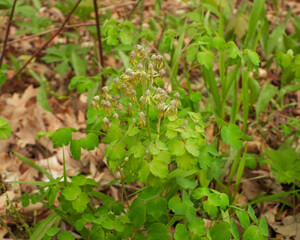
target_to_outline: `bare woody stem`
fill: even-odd
[[[101,33],[99,18],[97,2],[97,0],[93,0],[94,4],[94,8],[96,20],[97,33],[98,47],[99,54],[98,55],[98,60],[100,64],[101,67],[104,67],[103,52],[102,46]]]
[[[60,34],[69,20],[71,16],[81,1],[82,0],[78,0],[66,17],[64,21],[57,31],[57,32],[54,33],[50,39],[46,42],[30,57],[24,64],[15,74],[11,79],[12,79],[18,76],[18,74],[22,72],[31,61],[47,46],[48,46],[55,37]]]
[[[6,33],[3,46],[2,52],[0,60],[0,68],[1,70],[3,59],[4,59],[5,51],[8,39],[10,28],[12,21],[13,17],[16,4],[17,0],[14,0],[12,7],[11,13],[9,19],[6,31]]]

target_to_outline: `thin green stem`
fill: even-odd
[[[10,235],[10,238],[11,236],[14,240],[18,240],[17,239],[16,237],[10,229],[3,220],[1,215],[0,220],[1,227],[2,225],[7,231]]]
[[[147,128],[149,136],[150,141],[152,141],[151,132],[150,126],[149,113],[150,106],[151,105],[147,104]]]
[[[160,128],[161,122],[161,118],[158,119],[157,130],[159,136],[160,133]]]

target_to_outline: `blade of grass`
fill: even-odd
[[[48,179],[52,181],[55,180],[51,174],[46,170],[42,167],[29,159],[16,152],[13,152],[14,154],[15,155],[23,162],[29,166],[44,174]]]
[[[245,71],[244,71],[242,75],[242,90],[243,108],[243,133],[245,133],[247,128],[247,124],[249,112],[249,94],[248,90],[249,88],[248,84],[249,74],[249,70]]]
[[[254,200],[245,205],[245,206],[250,205],[256,204],[261,202],[270,201],[278,201],[280,197],[286,196],[292,194],[300,192],[300,188],[299,190],[295,190],[287,192],[285,192],[274,194]]]
[[[67,187],[67,181],[66,166],[65,158],[64,151],[64,147],[63,149],[63,168],[64,182],[64,186]]]
[[[53,182],[49,182],[33,181],[6,181],[9,183],[16,183],[23,184],[34,185],[42,187],[49,187],[49,186],[53,185]]]
[[[185,21],[183,28],[174,52],[171,63],[172,67],[171,74],[171,81],[172,89],[173,91],[177,89],[177,87],[179,84],[177,79],[179,60],[180,60],[180,56],[181,54],[184,41],[184,37],[187,24],[187,21]]]
[[[233,88],[232,105],[230,119],[230,123],[235,124],[238,112],[239,107],[238,100],[238,83],[240,75],[238,70],[238,73],[236,75],[232,76],[233,81]],[[228,92],[229,90],[230,86],[229,88],[228,86]],[[231,80],[227,81],[230,82]]]
[[[74,227],[75,223],[74,225],[75,220],[64,212],[63,210],[56,208],[52,206],[46,205],[43,201],[42,203],[47,206],[46,207],[51,209],[60,219],[62,219],[69,224]],[[86,240],[89,239],[90,235],[90,231],[85,227],[83,229],[79,231],[80,234],[82,238]]]
[[[30,240],[41,240],[44,236],[47,230],[51,228],[55,223],[56,222],[61,220],[61,217],[59,216],[54,212],[52,212],[47,218],[39,222],[39,223],[33,233],[31,237],[30,236]]]
[[[241,150],[237,151],[237,152],[233,162],[230,172],[228,180],[228,186],[230,185],[233,177],[236,172],[236,171],[238,167],[239,161],[240,163]]]
[[[248,32],[246,36],[245,41],[244,48],[247,48],[249,44],[250,40],[251,41],[256,29],[259,20],[262,15],[262,14],[264,7],[265,0],[254,0],[253,6],[250,15],[250,19],[249,23]]]
[[[216,105],[217,112],[220,118],[221,104],[220,95],[218,89],[214,73],[212,68],[210,69],[206,69],[205,67],[201,67],[201,70],[203,74],[206,86],[211,94],[212,94],[214,100]]]
[[[240,183],[241,179],[243,175],[246,161],[246,157],[248,145],[248,143],[247,143],[244,150],[244,153],[239,164],[239,165],[236,176],[236,180],[235,193],[236,193]]]
[[[222,106],[220,112],[220,116],[223,121],[225,117],[225,95],[226,87],[225,68],[225,56],[223,51],[221,51],[219,57],[219,73],[221,85],[221,93],[222,103],[221,101]],[[222,38],[224,38],[224,17],[223,19],[222,9],[221,9],[219,11],[219,36]],[[220,7],[221,8],[221,5]]]

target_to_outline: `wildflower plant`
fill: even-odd
[[[69,127],[57,130],[50,134],[55,148],[70,145],[70,150],[74,158],[79,160],[82,148],[89,151],[98,147],[100,141],[106,143],[105,156],[108,166],[121,182],[122,190],[121,201],[119,202],[98,191],[99,184],[84,175],[73,176],[69,182],[65,171],[63,178],[54,179],[46,170],[42,171],[49,179],[50,183],[42,183],[40,201],[53,212],[43,223],[48,226],[43,229],[46,240],[57,234],[58,239],[75,239],[68,232],[59,230],[46,222],[58,216],[74,228],[85,239],[136,239],[164,240],[175,239],[209,239],[213,240],[224,239],[241,239],[235,220],[232,216],[236,214],[244,229],[243,239],[266,239],[268,231],[265,218],[258,221],[251,206],[247,211],[231,205],[231,200],[227,194],[208,188],[211,180],[218,179],[222,164],[221,156],[214,148],[206,143],[203,122],[200,114],[184,110],[181,105],[182,95],[166,90],[164,63],[163,57],[149,52],[140,45],[130,55],[130,67],[119,77],[114,79],[110,85],[104,87],[93,99],[92,105],[87,112],[87,136],[80,139],[72,139],[72,133],[78,130]],[[137,195],[131,202],[124,185],[139,180],[141,188],[130,195]],[[205,228],[204,218],[212,222],[210,229]],[[41,235],[39,226],[33,233]],[[31,160],[22,159],[33,166]]]
[[[150,54],[143,46],[138,45],[135,51],[131,52],[130,57],[131,68],[128,68],[119,78],[115,78],[112,85],[103,87],[99,95],[95,96],[93,102],[94,108],[105,113],[101,121],[101,130],[107,135],[101,140],[108,144],[105,153],[108,163],[112,170],[119,171],[123,179],[127,182],[137,180],[145,183],[151,181],[156,178],[163,180],[167,178],[170,173],[177,168],[184,170],[192,170],[196,171],[200,170],[200,166],[199,159],[200,153],[199,149],[204,146],[205,140],[204,127],[200,115],[192,112],[188,112],[179,117],[178,110],[181,105],[180,96],[178,92],[169,92],[164,88],[166,73],[162,55]]]

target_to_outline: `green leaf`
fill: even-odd
[[[73,157],[75,160],[79,160],[81,156],[81,145],[80,140],[73,139],[72,141],[71,139],[70,150],[71,152]]]
[[[220,206],[221,204],[221,200],[218,194],[216,193],[212,193],[208,195],[207,201],[212,204],[216,206]]]
[[[198,188],[193,191],[192,196],[194,199],[199,200],[203,198],[204,196],[208,196],[212,193],[211,192],[207,187],[200,187],[202,188]]]
[[[98,224],[93,224],[92,226],[90,235],[88,239],[93,240],[105,240],[106,238],[105,239],[105,234],[101,226],[97,225]]]
[[[222,210],[225,210],[229,205],[229,198],[227,194],[223,193],[222,192],[219,196],[221,201],[220,204],[220,208],[221,206]]]
[[[112,160],[121,159],[126,154],[125,145],[123,142],[120,142],[112,146],[112,151],[109,156]]]
[[[60,228],[56,227],[52,227],[54,228],[51,228],[46,231],[46,235],[52,237],[54,236],[59,232]]]
[[[247,212],[238,210],[237,209],[236,214],[238,217],[243,228],[247,228],[250,224],[250,220]]]
[[[143,200],[149,200],[155,197],[156,196],[160,195],[163,191],[164,190],[162,186],[158,186],[156,187],[149,187],[144,190],[143,191],[143,192],[139,194],[139,198]]]
[[[215,225],[210,229],[209,233],[211,237],[211,240],[230,240],[231,238],[230,226],[229,223],[225,222],[222,222]],[[251,239],[254,240],[255,238]]]
[[[153,155],[157,155],[160,151],[154,143],[150,143],[148,147],[151,154]]]
[[[243,136],[242,132],[238,126],[234,124],[229,124],[228,126],[224,126],[221,131],[221,136],[224,142],[231,145],[233,149],[238,150],[242,147],[243,142],[239,139]]]
[[[162,178],[166,178],[169,172],[168,166],[165,162],[158,160],[155,159],[151,161],[150,166],[150,172],[155,176]]]
[[[57,195],[59,188],[58,186],[52,186],[49,191],[48,197],[49,203],[50,207],[51,206],[53,205]]]
[[[0,118],[0,138],[2,139],[6,139],[10,137],[12,130],[13,130],[11,126],[8,125],[9,123],[10,122],[2,118]]]
[[[208,201],[206,201],[203,203],[203,207],[206,212],[210,215],[211,215],[213,219],[216,218],[216,217],[219,212],[219,210],[217,206],[212,203]]]
[[[77,185],[73,185],[70,187],[65,188],[62,192],[62,194],[65,198],[66,200],[71,201],[75,200],[81,192],[81,191],[80,187],[76,186]]]
[[[58,240],[75,240],[75,237],[73,236],[71,232],[65,231],[63,231],[57,235]]]
[[[171,239],[168,233],[168,229],[167,226],[161,223],[154,223],[149,227],[148,234],[148,240],[169,240]]]
[[[175,240],[187,240],[191,239],[189,237],[190,235],[185,225],[180,223],[176,225],[175,232],[174,234]]]
[[[45,110],[52,113],[52,110],[49,104],[48,99],[48,95],[46,90],[44,86],[42,85],[38,88],[37,97],[37,101],[40,106]]]
[[[81,219],[76,220],[75,224],[74,225],[74,226],[77,231],[81,231],[85,226],[86,222],[85,220],[81,218]]]
[[[147,214],[152,216],[156,218],[157,218],[163,215],[166,215],[167,211],[167,209],[168,203],[166,199],[162,197],[159,197],[159,198],[148,200],[146,206]]]
[[[268,224],[265,215],[261,220],[260,218],[259,229],[259,230],[262,234],[263,235],[267,237],[269,234],[268,228]]]
[[[81,192],[78,196],[76,200],[72,202],[72,207],[79,213],[85,212],[84,211],[87,207],[88,203],[90,202],[90,198],[88,197],[87,193],[83,192]]]
[[[258,225],[258,220],[255,214],[255,212],[251,205],[249,205],[248,208],[248,212],[250,216],[254,222],[254,223]]]
[[[190,223],[189,221],[188,228],[192,231],[196,234],[196,235],[201,236],[205,234],[206,232],[205,224],[203,220],[204,219],[196,218],[195,218],[193,223]]]
[[[239,240],[240,240],[238,229],[236,224],[234,218],[231,218],[230,221],[230,229],[232,234],[234,238],[234,239]]]
[[[131,240],[147,240],[147,237],[143,234],[145,233],[139,232],[136,233],[138,234],[135,234],[134,238]]]
[[[167,163],[165,164],[170,164],[171,162],[171,156],[169,152],[165,151],[161,151],[158,155],[154,156],[155,157],[152,159],[157,160]]]
[[[260,61],[259,56],[256,52],[255,52],[251,50],[247,49],[245,50],[250,60],[255,66],[259,66]]]
[[[243,240],[254,240],[252,239],[259,240],[266,240],[266,236],[265,238],[263,235],[259,230],[257,226],[251,225],[253,226],[248,227],[244,233],[243,236]]]
[[[180,168],[184,170],[190,170],[196,168],[197,168],[198,159],[189,154],[190,153],[185,153],[184,155],[176,158],[176,162],[179,169]]]
[[[200,153],[198,142],[198,139],[189,138],[186,142],[185,144],[186,150],[190,153],[195,157],[199,157]]]
[[[134,136],[140,132],[140,131],[138,127],[133,127],[129,128],[126,134],[129,136]]]
[[[156,141],[156,147],[161,150],[164,151],[168,151],[169,150],[165,143],[161,141],[161,140],[157,138]]]
[[[67,146],[70,142],[72,139],[72,133],[71,128],[67,127],[68,128],[63,128],[56,130],[54,134],[52,139],[54,148],[58,147],[62,147],[63,145]]]
[[[168,206],[174,213],[179,214],[183,214],[185,210],[184,206],[181,202],[181,198],[180,200],[179,196],[175,196],[171,198],[168,203]]]
[[[256,119],[258,119],[258,118],[262,112],[266,109],[268,105],[271,100],[275,95],[277,91],[277,87],[273,86],[270,82],[267,82],[263,87],[259,96],[258,99],[256,106]]]
[[[192,44],[190,45],[189,45],[186,55],[186,56],[187,61],[191,61],[190,62],[194,61],[197,55],[199,47],[197,44]]]
[[[176,139],[176,140],[171,141],[168,145],[169,151],[172,155],[181,156],[183,156],[185,153],[186,152],[184,142],[180,141]]]
[[[247,32],[248,30],[248,24],[249,20],[247,16],[245,14],[241,13],[239,14],[237,14],[234,18],[229,24],[227,28],[227,31],[229,31],[233,30],[234,34],[238,37],[239,40],[243,38]]]
[[[166,137],[169,139],[172,139],[176,137],[177,136],[177,132],[173,130],[169,129],[168,129],[166,133]]]
[[[142,182],[145,182],[147,179],[150,173],[150,168],[149,164],[146,160],[142,160],[141,162],[140,169],[138,171],[138,180]]]
[[[121,42],[126,45],[130,45],[132,42],[133,41],[132,32],[127,30],[122,30],[119,35],[120,37]]]
[[[191,181],[187,179],[180,176],[177,176],[176,179],[177,184],[182,188],[185,189],[193,189],[198,185],[195,181]]]
[[[208,50],[200,52],[197,55],[197,59],[199,64],[205,66],[205,68],[209,69],[213,68],[213,66],[215,58],[214,54],[210,51],[206,51]]]
[[[137,199],[134,199],[130,206],[128,215],[131,222],[132,223],[133,223],[136,228],[143,226],[146,220],[146,210],[145,206],[139,198],[135,198]]]
[[[279,50],[276,54],[275,60],[276,58],[276,63],[280,66],[284,68],[286,68],[292,63],[293,57],[292,55],[288,53],[284,53],[280,51]]]
[[[226,43],[224,39],[220,37],[215,37],[214,36],[213,41],[212,43],[215,48],[220,51],[221,49],[222,51],[225,47]]]
[[[241,52],[234,42],[232,41],[231,41],[227,43],[226,46],[228,50],[227,56],[228,55],[230,58],[235,59],[238,55],[241,59],[242,56],[242,53]]]
[[[86,185],[87,181],[87,177],[83,175],[78,175],[80,176],[76,176],[72,177],[72,184],[74,185],[81,186]]]
[[[94,133],[89,133],[86,138],[84,138],[80,139],[80,141],[81,147],[89,151],[94,150],[99,144],[99,140],[98,136]]]

